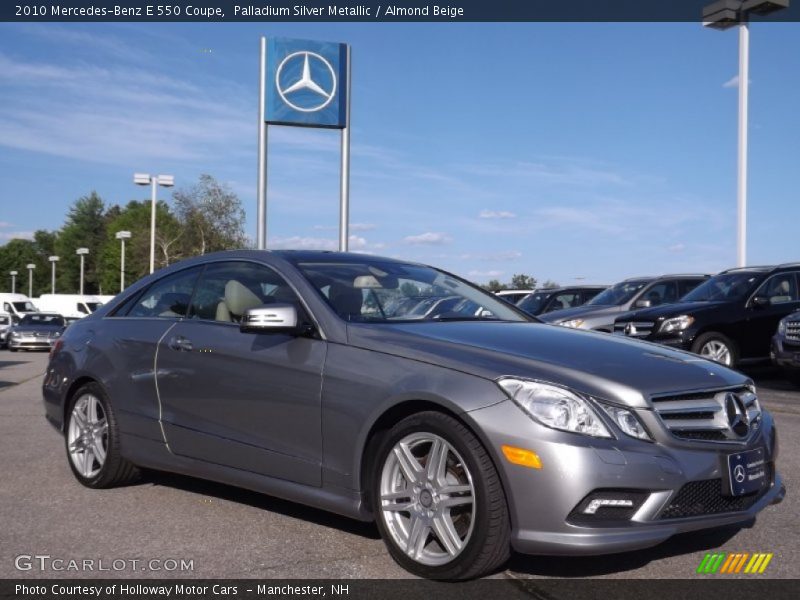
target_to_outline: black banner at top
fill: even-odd
[[[0,21],[38,22],[59,21],[129,21],[271,22],[286,21],[324,22],[650,22],[703,22],[703,8],[714,3],[729,22],[745,18],[754,21],[800,21],[800,0],[792,0],[786,8],[787,0],[632,0],[443,0],[439,2],[422,0],[329,0],[6,0],[0,4]],[[744,5],[750,10],[741,11]]]

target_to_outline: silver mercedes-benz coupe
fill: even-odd
[[[236,485],[367,521],[375,520],[393,558],[412,573],[438,579],[471,579],[501,567],[512,549],[529,554],[585,555],[618,552],[655,545],[679,532],[746,523],[766,506],[781,501],[785,491],[775,467],[778,448],[772,416],[761,408],[754,385],[746,376],[691,354],[625,338],[543,324],[462,279],[431,267],[358,254],[297,251],[233,251],[189,259],[146,277],[70,328],[54,345],[43,386],[47,419],[64,434],[68,462],[78,481],[91,488],[104,488],[135,480],[140,467],[176,472]]]

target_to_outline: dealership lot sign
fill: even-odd
[[[267,53],[266,100],[266,121],[271,124],[334,128],[339,129],[346,127],[347,85],[347,44],[273,38],[268,41]]]

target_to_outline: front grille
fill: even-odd
[[[723,494],[723,479],[710,479],[706,480],[689,482],[682,487],[662,512],[658,519],[670,519],[692,517],[744,511],[753,506],[764,493],[769,489],[769,485],[759,492],[742,496],[727,496]],[[768,482],[772,483],[772,466],[770,462],[767,467],[767,474]]]
[[[641,338],[649,336],[651,334],[655,324],[653,321],[621,321],[614,324],[614,333],[619,334],[623,334],[632,337]]]
[[[729,390],[713,390],[702,392],[651,397],[656,412],[672,435],[678,438],[691,441],[722,442],[741,441],[747,438],[752,430],[759,426],[761,411],[756,395],[747,388]],[[746,411],[749,426],[745,427],[740,426],[736,432],[731,427],[731,412],[735,413],[740,400],[744,408],[743,415]],[[729,396],[732,392],[738,400],[733,405],[729,405]]]
[[[789,321],[786,325],[786,341],[791,342],[800,343],[800,321]]]

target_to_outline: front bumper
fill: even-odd
[[[765,506],[783,499],[784,483],[773,467],[777,452],[771,415],[764,413],[759,431],[745,444],[677,441],[666,443],[657,434],[655,444],[628,439],[605,440],[551,430],[535,423],[521,412],[513,402],[508,401],[469,413],[485,436],[484,442],[491,450],[503,479],[512,519],[512,545],[518,551],[530,554],[565,555],[595,555],[635,550],[656,545],[678,533],[750,522]],[[687,517],[674,509],[686,484],[706,486],[720,493],[727,482],[726,454],[763,447],[769,468],[767,490],[731,504],[733,510],[719,510],[720,504],[713,504],[713,512],[686,511]],[[635,490],[646,498],[631,517],[624,519],[574,522],[574,509],[594,491],[611,490]],[[536,469],[510,464],[499,449],[504,444],[529,449],[537,453],[543,468]]]
[[[17,337],[9,337],[7,341],[8,347],[12,349],[44,349],[49,350],[58,338],[47,338],[31,336]]]
[[[786,344],[784,338],[776,334],[772,339],[770,355],[772,361],[775,365],[788,370],[796,370],[800,371],[800,345],[794,345]]]

